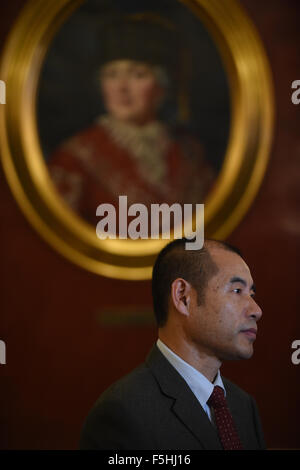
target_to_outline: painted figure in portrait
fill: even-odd
[[[105,111],[90,125],[66,139],[51,153],[48,163],[52,179],[60,194],[70,207],[85,220],[94,225],[97,221],[96,209],[100,203],[107,202],[117,205],[119,195],[127,195],[129,205],[138,202],[148,206],[152,203],[202,203],[212,186],[216,176],[213,166],[209,162],[199,139],[189,132],[174,123],[170,126],[160,118],[160,109],[170,93],[178,86],[180,79],[180,47],[177,33],[168,23],[150,15],[128,15],[117,18],[101,31],[101,56],[98,63],[97,72],[98,87],[101,94]]]

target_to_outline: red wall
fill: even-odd
[[[71,264],[50,248],[29,225],[14,200],[1,172],[0,194],[1,216],[1,310],[0,339],[5,341],[7,349],[7,365],[0,365],[0,432],[0,449],[65,449],[76,448],[82,422],[87,412],[100,393],[111,383],[142,361],[156,337],[155,324],[122,321],[115,325],[98,320],[105,308],[131,306],[151,308],[150,282],[129,282],[106,279],[89,273]],[[300,58],[299,54],[300,32],[298,25],[300,6],[296,0],[242,0],[243,4],[256,25],[264,43],[272,67],[275,85],[277,119],[270,165],[258,196],[244,220],[229,238],[230,242],[240,247],[246,256],[258,289],[258,299],[264,311],[253,358],[245,362],[229,363],[222,366],[223,373],[255,396],[260,409],[269,448],[300,448],[300,439],[298,427],[300,412],[299,388],[300,384],[300,367],[291,363],[291,341],[300,339],[299,300],[299,250],[300,218],[299,213],[300,193],[299,189],[300,161],[300,107],[291,103],[291,81],[300,78]],[[3,40],[25,1],[17,0],[0,6],[0,33]]]

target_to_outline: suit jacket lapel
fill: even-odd
[[[146,363],[151,370],[157,381],[162,392],[175,400],[171,409],[181,421],[199,441],[205,449],[222,449],[216,430],[209,419],[202,407],[185,381],[159,350],[155,344],[146,359]]]

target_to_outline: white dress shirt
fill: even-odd
[[[160,351],[183,378],[186,382],[211,421],[212,421],[211,411],[207,403],[207,401],[212,393],[215,385],[217,385],[223,388],[225,395],[227,394],[223,383],[221,377],[219,370],[213,383],[208,380],[204,375],[185,361],[171,350],[159,339],[158,339],[156,344]]]

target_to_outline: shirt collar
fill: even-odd
[[[203,408],[206,406],[207,401],[212,393],[215,385],[221,386],[226,396],[226,392],[219,369],[213,383],[211,382],[200,372],[181,358],[170,349],[159,339],[158,339],[156,344],[159,349],[166,358],[177,371],[184,379],[187,383],[193,392],[196,396]]]

